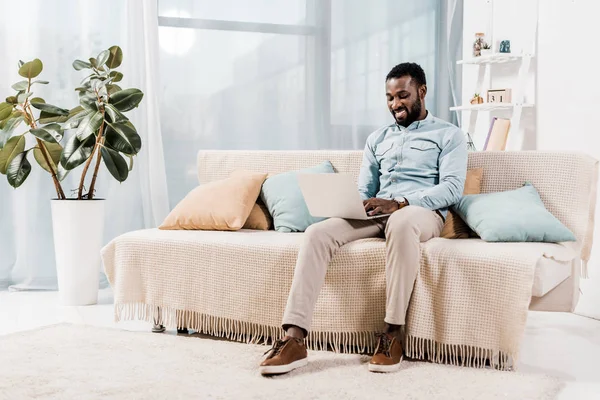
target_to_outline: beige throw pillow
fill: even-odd
[[[201,185],[191,191],[169,214],[159,229],[170,230],[238,230],[243,227],[260,193],[262,184],[266,178],[267,174],[239,170],[233,172],[228,178]]]
[[[272,218],[266,206],[259,200],[253,207],[243,227],[244,229],[259,230],[270,230],[272,226]]]
[[[440,237],[451,239],[461,239],[468,238],[471,230],[465,222],[452,209],[447,214],[446,220],[442,231]],[[467,173],[463,195],[480,194],[481,188],[481,183],[483,172],[483,168],[479,168],[468,170]]]

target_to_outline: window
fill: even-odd
[[[420,62],[429,79],[428,108],[433,111],[434,64],[436,57],[436,24],[439,1],[377,0],[368,2],[357,0],[159,0],[159,36],[161,47],[161,119],[171,206],[175,205],[196,183],[196,154],[199,149],[362,149],[367,135],[379,127],[392,122],[384,97],[384,78],[394,64],[405,61]]]

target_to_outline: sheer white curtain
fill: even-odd
[[[17,73],[17,61],[40,58],[45,65],[40,79],[51,81],[49,85],[36,87],[36,94],[53,104],[67,108],[75,107],[79,103],[74,89],[85,75],[70,66],[75,58],[86,59],[115,44],[123,47],[124,57],[122,68],[125,77],[119,86],[140,88],[146,94],[140,108],[129,114],[142,138],[142,150],[128,179],[122,184],[115,182],[102,165],[97,186],[97,196],[106,199],[105,242],[124,232],[145,227],[152,227],[161,222],[168,210],[159,116],[156,95],[157,69],[157,45],[156,2],[137,0],[106,0],[99,2],[68,0],[53,1],[41,0],[23,0],[16,2],[3,2],[0,23],[0,92],[2,99],[12,93],[11,85],[20,79]],[[0,286],[18,290],[56,289],[56,280],[50,207],[50,200],[55,194],[51,179],[32,159],[32,173],[23,186],[14,191],[8,184],[4,176],[0,176]],[[66,193],[77,187],[81,168],[71,172],[63,184]]]
[[[172,207],[197,184],[195,158],[199,149],[362,149],[367,136],[377,128],[392,121],[386,105],[384,83],[386,75],[395,64],[408,61],[417,62],[425,69],[428,81],[427,107],[435,114],[451,121],[447,108],[453,105],[449,82],[454,79],[449,69],[455,61],[454,52],[445,50],[449,44],[456,46],[456,41],[447,39],[452,32],[451,26],[460,22],[445,1],[433,0],[292,0],[159,0],[161,91],[161,112],[170,202]]]

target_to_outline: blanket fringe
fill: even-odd
[[[433,340],[407,335],[405,337],[404,350],[407,357],[422,360],[427,360],[432,362],[467,367],[484,368],[488,366],[495,369],[502,370],[510,370],[514,369],[514,362],[517,358],[517,354],[513,354],[491,349],[486,349],[465,345],[454,345],[437,342]]]
[[[271,326],[234,320],[226,318],[213,316],[197,312],[141,303],[129,303],[127,304],[115,304],[115,321],[132,320],[140,320],[160,324],[170,328],[187,328],[201,333],[241,342],[256,344],[268,344],[283,337],[285,332],[278,326]],[[365,354],[374,352],[374,337],[371,331],[361,332],[310,332],[306,340],[307,348],[311,350],[332,350],[339,353],[354,353]]]
[[[285,332],[278,326],[271,326],[234,320],[226,318],[213,316],[197,312],[141,303],[128,303],[126,304],[115,304],[115,321],[132,320],[136,319],[159,324],[172,328],[187,328],[201,333],[241,342],[256,344],[268,344],[283,337]],[[491,349],[486,349],[465,345],[452,345],[414,336],[404,335],[404,352],[409,358],[459,366],[482,368],[489,366],[499,370],[512,370],[518,355]],[[332,350],[339,353],[350,353],[369,354],[374,351],[374,335],[370,330],[360,332],[310,332],[305,342],[309,350]]]

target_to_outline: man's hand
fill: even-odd
[[[381,214],[390,214],[400,209],[399,205],[396,201],[392,200],[383,199],[377,198],[372,198],[363,201],[366,213],[371,216]]]

